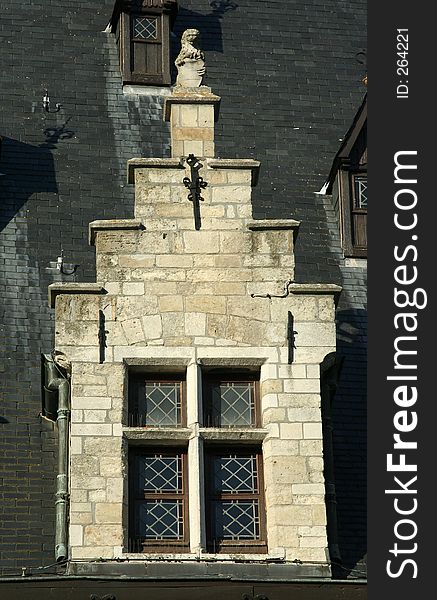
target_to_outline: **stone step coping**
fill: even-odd
[[[218,120],[221,97],[216,95],[211,92],[211,88],[202,85],[200,88],[184,88],[180,87],[174,88],[171,96],[165,98],[163,113],[163,121],[170,121],[171,115],[171,106],[174,104],[190,104],[195,106],[205,104],[214,106],[214,118],[216,122]]]
[[[131,442],[137,442],[143,444],[149,442],[154,443],[158,442],[161,445],[176,445],[182,441],[187,441],[193,437],[194,431],[191,427],[131,427],[123,426],[123,436]],[[261,443],[269,432],[265,429],[259,428],[208,428],[200,427],[198,431],[201,438],[210,442],[225,443],[223,442],[256,443]]]
[[[135,169],[142,168],[185,169],[185,163],[184,156],[176,158],[133,158],[128,160],[128,183],[135,184]],[[224,159],[197,157],[202,161],[206,162],[207,168],[220,169],[233,169],[237,170],[252,169],[252,187],[256,186],[258,182],[260,165],[260,161],[252,159]]]
[[[55,305],[56,297],[61,294],[89,294],[102,295],[107,293],[102,285],[95,283],[76,283],[62,282],[60,283],[53,283],[48,286],[48,292],[49,306],[54,309]]]
[[[128,183],[132,184],[135,183],[135,169],[140,168],[164,168],[173,169],[177,168],[184,169],[185,167],[182,161],[182,158],[133,158],[128,160]]]
[[[267,219],[263,220],[252,220],[247,222],[247,228],[251,230],[278,230],[295,229],[297,235],[297,231],[300,226],[301,222],[291,219]]]
[[[260,161],[252,159],[221,159],[215,158],[213,159],[208,159],[206,160],[208,168],[229,169],[233,169],[237,170],[250,169],[252,170],[252,179],[251,184],[253,188],[257,185],[259,177]]]
[[[145,228],[141,220],[133,219],[114,219],[112,220],[96,220],[90,223],[89,224],[89,244],[94,245],[97,232],[99,231],[118,230],[141,230]]]
[[[288,292],[295,294],[331,294],[338,295],[342,290],[342,286],[334,284],[314,283],[290,283],[288,286]]]

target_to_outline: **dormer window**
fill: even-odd
[[[170,85],[170,32],[177,10],[177,0],[117,0],[111,22],[112,26],[112,32],[115,33],[119,52],[120,68],[124,84],[140,84],[157,86],[164,85]]]
[[[367,202],[368,196],[367,173],[367,105],[365,100],[359,110],[352,126],[346,136],[336,157],[328,179],[327,193],[332,193],[335,207],[338,213],[341,229],[342,244],[345,257],[362,258],[367,257]]]

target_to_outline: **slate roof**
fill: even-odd
[[[2,55],[0,129],[4,138],[2,146],[0,190],[1,203],[0,294],[2,301],[2,382],[0,458],[3,479],[0,491],[0,562],[5,574],[21,574],[21,566],[36,568],[53,563],[54,511],[55,436],[52,424],[40,417],[40,355],[53,347],[53,314],[46,301],[47,285],[58,280],[94,282],[94,253],[86,240],[90,220],[132,217],[133,187],[126,183],[126,163],[129,158],[169,156],[169,125],[162,121],[162,98],[156,95],[123,95],[114,38],[106,29],[114,7],[114,0],[7,0],[1,14]],[[344,569],[358,567],[365,553],[365,322],[365,268],[345,266],[341,251],[337,218],[328,197],[317,195],[328,175],[333,160],[364,96],[363,66],[357,58],[366,46],[366,0],[180,0],[173,41],[176,55],[181,32],[188,27],[200,28],[208,67],[207,84],[222,98],[221,115],[216,131],[217,154],[221,157],[257,158],[262,164],[259,183],[254,196],[254,218],[292,218],[302,221],[296,253],[298,282],[341,283],[345,288],[339,307],[339,351],[346,355],[342,384],[334,404],[335,448],[340,540]],[[75,276],[62,277],[52,265],[63,249],[66,261],[80,265]],[[62,103],[60,112],[44,113],[41,102],[46,88],[53,103]]]

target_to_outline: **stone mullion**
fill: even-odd
[[[201,370],[196,360],[187,366],[187,425],[193,430],[188,445],[188,505],[190,536],[190,546],[191,552],[200,553],[205,547],[206,538],[204,481],[203,441],[199,434],[199,426],[201,421],[202,407],[202,399]]]

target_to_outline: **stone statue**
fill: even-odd
[[[206,70],[204,59],[204,54],[199,47],[200,33],[197,29],[188,29],[183,32],[181,39],[181,50],[175,62],[178,72],[176,83],[177,86],[191,88],[196,87],[200,87]]]

